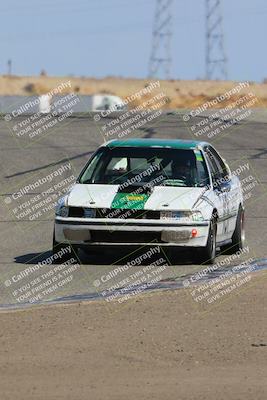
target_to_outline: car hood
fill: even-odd
[[[151,210],[164,210],[168,209],[172,210],[189,210],[193,208],[202,195],[206,190],[205,188],[181,187],[170,187],[158,186],[153,189],[152,193],[146,196],[141,208]],[[75,184],[68,196],[67,202],[68,206],[80,207],[103,208],[113,208],[112,204],[114,204],[114,199],[118,194],[119,185],[83,184]]]

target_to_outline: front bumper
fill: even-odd
[[[70,243],[76,245],[87,246],[104,245],[108,246],[129,245],[152,245],[188,247],[204,247],[207,243],[210,222],[206,221],[189,224],[180,224],[174,221],[144,220],[130,220],[124,221],[116,219],[109,220],[105,219],[68,218],[56,217],[55,224],[55,240],[60,243]],[[197,235],[192,238],[192,229],[197,230]]]

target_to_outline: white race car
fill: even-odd
[[[244,207],[241,186],[238,177],[231,174],[229,167],[218,153],[209,143],[194,141],[155,139],[129,139],[127,140],[114,140],[104,144],[96,151],[83,169],[75,184],[66,196],[60,199],[56,207],[53,247],[53,253],[70,245],[74,249],[83,248],[88,251],[91,246],[153,246],[172,247],[175,251],[182,247],[189,247],[196,263],[213,263],[216,255],[216,248],[220,247],[234,253],[243,248],[245,239],[244,222]]]

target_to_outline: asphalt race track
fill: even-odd
[[[44,134],[37,134],[29,140],[27,134],[15,135],[18,128],[25,120],[25,116],[8,122],[1,116],[0,125],[1,148],[0,153],[1,175],[1,206],[0,210],[1,242],[0,277],[0,305],[17,305],[24,302],[19,301],[15,286],[10,284],[11,275],[17,276],[29,266],[41,262],[50,256],[53,226],[53,209],[46,205],[44,195],[37,197],[46,189],[48,198],[51,194],[49,177],[55,170],[59,171],[57,188],[62,188],[59,183],[65,180],[65,188],[73,182],[67,178],[76,176],[90,156],[104,140],[106,130],[102,128],[112,121],[112,118],[102,118],[96,122],[93,116],[76,115],[68,118],[46,129]],[[233,124],[223,131],[207,139],[204,133],[194,137],[192,126],[200,123],[204,116],[193,118],[188,122],[183,121],[183,113],[163,113],[126,137],[171,138],[209,140],[227,161],[231,169],[242,171],[241,176],[247,186],[246,193],[246,234],[249,253],[244,255],[244,261],[250,257],[256,260],[266,258],[267,224],[267,204],[266,200],[267,184],[266,176],[267,166],[267,141],[266,137],[267,119],[266,112],[257,110],[242,122]],[[85,295],[94,297],[96,290],[96,283],[103,274],[107,274],[114,269],[114,264],[124,264],[132,250],[128,249],[95,253],[88,256],[84,253],[79,254],[81,266],[73,272],[73,277],[68,283],[57,290],[46,295],[45,301],[61,298],[71,299]],[[204,267],[188,264],[186,255],[175,256],[175,264],[163,271],[163,279],[173,282],[186,275],[196,272]],[[36,187],[24,193],[20,190],[37,181],[42,177],[47,177],[42,189]],[[19,206],[28,202],[32,205],[43,201],[41,208],[36,207],[34,212],[27,214],[27,204],[20,209]],[[61,166],[70,163],[71,167],[67,170],[59,170]],[[22,195],[16,201],[11,197],[15,192]],[[47,265],[41,272],[48,272],[52,267]],[[116,134],[110,134],[109,139],[116,138]],[[223,260],[225,256],[219,255],[218,261]]]

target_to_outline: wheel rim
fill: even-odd
[[[216,253],[216,241],[215,236],[216,238],[215,227],[213,223],[211,231],[211,238],[210,236],[211,242],[211,258],[213,259],[215,257]]]

